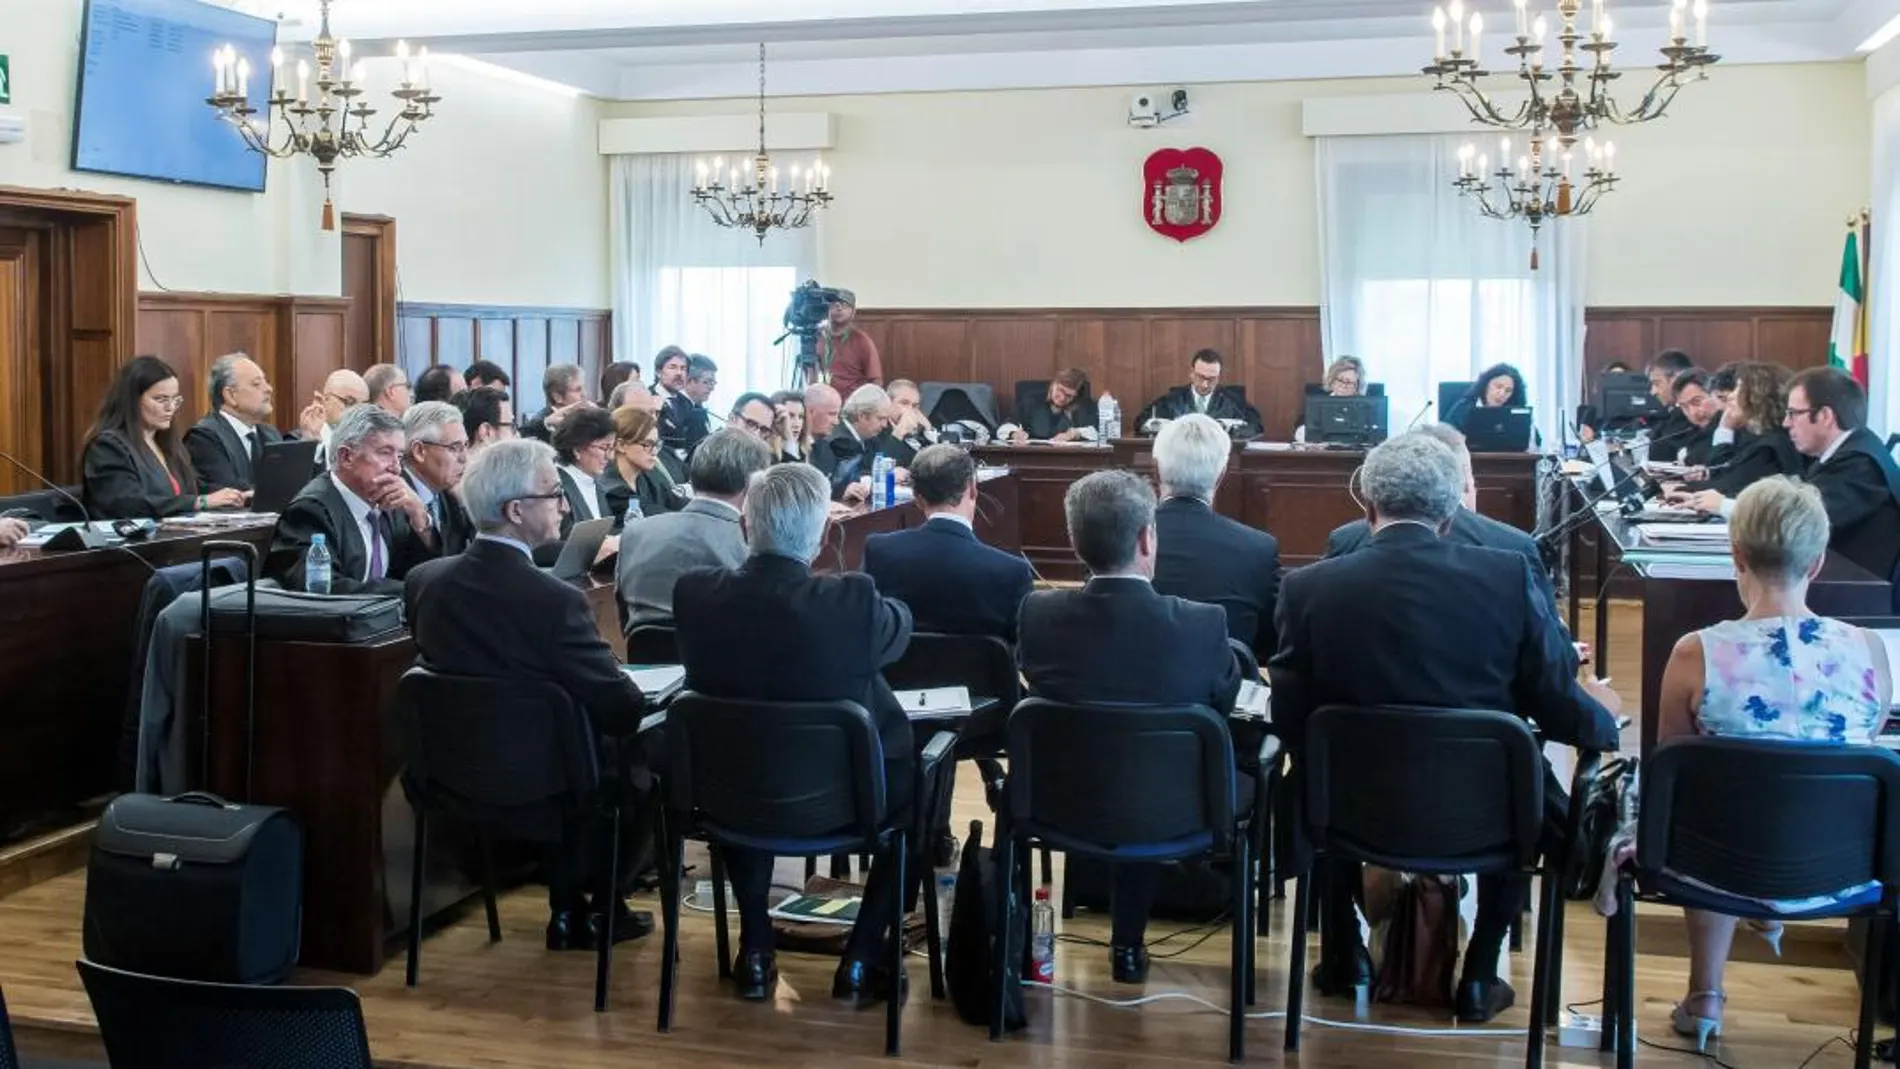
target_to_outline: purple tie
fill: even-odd
[[[372,540],[371,541],[369,569],[367,579],[372,582],[383,580],[387,573],[384,547],[387,539],[388,525],[387,514],[380,510],[373,510],[370,514]]]

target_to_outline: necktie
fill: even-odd
[[[248,446],[249,463],[252,472],[254,473],[261,459],[261,439],[256,429],[252,428],[246,435]]]
[[[440,532],[442,528],[441,496],[437,495],[431,499],[427,507],[429,513],[432,526]]]
[[[387,514],[381,510],[373,510],[369,515],[371,531],[370,559],[367,580],[373,582],[387,578],[387,567],[385,548],[389,530]]]

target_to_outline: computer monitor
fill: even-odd
[[[1529,448],[1532,428],[1532,412],[1531,408],[1485,407],[1472,407],[1466,415],[1464,429],[1468,450],[1473,453],[1499,453],[1524,452]]]
[[[1305,411],[1306,442],[1369,447],[1384,442],[1388,433],[1388,399],[1382,395],[1338,397],[1325,395],[1306,398]]]
[[[1651,392],[1648,377],[1640,373],[1606,373],[1598,377],[1597,388],[1598,418],[1607,426],[1632,423],[1660,414],[1661,406]]]
[[[279,513],[285,510],[304,486],[310,482],[319,441],[315,439],[284,439],[263,445],[253,473],[254,495],[249,509],[262,513]]]

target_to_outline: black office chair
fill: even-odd
[[[86,518],[77,502],[82,488],[74,486],[62,493],[49,489],[33,491],[17,495],[0,496],[0,517],[9,516],[46,522],[79,522]]]
[[[1618,1069],[1628,1069],[1634,1060],[1634,906],[1636,899],[1701,909],[1746,919],[1800,920],[1854,916],[1870,916],[1855,1057],[1856,1069],[1870,1066],[1876,1022],[1877,977],[1892,964],[1880,962],[1878,933],[1895,914],[1895,893],[1900,887],[1900,757],[1881,747],[1843,747],[1737,738],[1699,737],[1672,740],[1656,748],[1643,767],[1635,865],[1621,873],[1609,947],[1615,968],[1606,968],[1604,1037],[1615,1041]],[[1881,885],[1864,903],[1846,902],[1797,913],[1776,913],[1757,904],[1757,900],[1818,898],[1871,881]]]
[[[82,960],[76,963],[86,988],[112,1069],[204,1069],[209,1066],[242,1066],[246,1069],[371,1069],[372,1063],[360,1002],[356,993],[346,988],[233,985],[171,979],[122,971]]]
[[[682,663],[678,651],[676,633],[673,627],[647,624],[630,627],[626,633],[626,663],[636,665],[672,665]]]
[[[1539,865],[1546,771],[1537,741],[1525,720],[1503,712],[1392,706],[1373,707],[1329,706],[1317,710],[1308,721],[1305,749],[1299,760],[1304,829],[1315,862],[1322,857],[1351,860],[1416,874],[1519,873],[1543,877],[1525,1065],[1537,1069],[1543,1064],[1551,941],[1563,902],[1559,890],[1562,857],[1546,868]],[[1288,980],[1286,1050],[1298,1050],[1306,971],[1306,942],[1313,873],[1310,866],[1298,880]]]
[[[687,691],[677,696],[667,712],[665,735],[667,750],[661,888],[665,925],[658,1028],[663,1034],[671,1028],[680,930],[680,878],[685,838],[704,840],[713,848],[716,950],[720,977],[731,973],[725,886],[718,850],[723,846],[757,849],[777,856],[812,857],[853,851],[890,852],[900,898],[889,935],[893,986],[902,972],[906,915],[901,903],[915,877],[908,869],[908,840],[933,804],[938,773],[951,749],[951,736],[941,734],[923,751],[910,825],[887,822],[883,751],[872,717],[856,702],[776,702],[718,699]],[[942,996],[935,893],[924,893],[934,996]],[[886,1054],[900,1053],[901,999],[894,990],[887,1000]]]
[[[597,935],[595,1009],[605,1011],[610,969],[620,826],[630,764],[638,745],[631,739],[616,747],[620,759],[615,781],[605,782],[597,757],[592,726],[563,690],[549,682],[524,679],[447,676],[418,667],[406,672],[399,685],[398,731],[406,763],[403,782],[414,814],[416,837],[410,883],[407,986],[417,985],[422,937],[422,901],[430,814],[446,813],[475,825],[481,836],[483,893],[491,943],[500,939],[490,834],[546,844],[560,843],[566,823],[577,814],[598,813],[608,824],[596,903],[601,903],[602,929]]]
[[[1007,753],[1010,765],[1007,803],[998,828],[1000,937],[995,940],[994,976],[1008,975],[1005,964],[1022,949],[1012,945],[1016,929],[1019,851],[1035,842],[1106,862],[1168,862],[1208,856],[1231,856],[1235,866],[1228,1057],[1235,1062],[1244,1057],[1244,1028],[1255,954],[1251,888],[1243,874],[1251,873],[1249,813],[1238,809],[1234,747],[1226,719],[1203,706],[1102,706],[1062,704],[1033,698],[1020,703],[1009,719]],[[1007,993],[999,986],[989,1028],[992,1042],[1003,1036]],[[1269,763],[1278,753],[1278,740],[1269,736],[1261,746],[1259,760]]]

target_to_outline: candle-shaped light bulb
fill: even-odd
[[[1447,17],[1443,7],[1434,7],[1432,21],[1435,37],[1435,44],[1434,59],[1443,59],[1446,55],[1446,39]]]
[[[1477,170],[1480,175],[1484,175],[1488,174],[1488,155],[1480,154],[1478,158]]]
[[[1501,159],[1509,160],[1511,153],[1511,139],[1508,136],[1500,138],[1500,151]]]
[[[1526,157],[1520,156],[1518,162],[1518,177],[1520,184],[1526,183],[1531,161]]]
[[[273,48],[271,55],[271,61],[273,77],[273,83],[276,84],[281,77],[281,69],[284,63],[284,54],[281,48]]]
[[[1603,153],[1605,161],[1605,169],[1608,171],[1614,171],[1616,150],[1614,143],[1610,142],[1606,142],[1603,147]]]
[[[780,188],[780,182],[779,169],[775,166],[770,169],[770,179],[771,193],[775,196],[779,194]]]
[[[1546,38],[1548,33],[1548,22],[1546,16],[1538,15],[1532,25],[1531,36],[1541,48]]]
[[[1481,39],[1484,23],[1481,13],[1473,12],[1470,21],[1470,56],[1474,64],[1480,63],[1481,45]]]
[[[1612,17],[1606,14],[1602,18],[1600,24],[1601,27],[1599,35],[1601,39],[1607,41],[1612,39],[1614,31],[1613,21]]]
[[[1669,36],[1672,42],[1680,42],[1683,37],[1683,10],[1680,0],[1672,5],[1669,16]]]
[[[1520,38],[1527,36],[1528,14],[1526,0],[1514,0],[1516,33]]]
[[[406,63],[410,57],[410,50],[406,40],[399,40],[395,49],[395,55],[398,60]]]
[[[214,50],[213,56],[214,83],[213,96],[223,96],[224,88],[224,65],[222,48]]]
[[[1451,49],[1453,54],[1461,54],[1463,50],[1465,26],[1464,15],[1464,5],[1462,0],[1451,0],[1448,9],[1448,16],[1451,24],[1452,36]]]
[[[1708,0],[1696,0],[1693,9],[1696,25],[1696,32],[1695,43],[1697,47],[1707,47],[1707,40],[1709,5]]]
[[[239,57],[236,66],[237,75],[236,92],[239,97],[248,97],[248,80],[251,70],[251,66],[247,57]]]
[[[1604,6],[1604,0],[1593,0],[1592,7],[1592,29],[1599,38],[1607,36],[1609,31],[1602,23],[1605,17]]]
[[[426,90],[428,86],[428,48],[424,46],[418,50],[415,63],[417,74],[417,81],[418,87]]]
[[[305,103],[308,99],[307,86],[310,71],[310,67],[308,62],[304,60],[299,60],[297,69],[298,79],[298,100]]]
[[[705,188],[707,179],[708,169],[707,162],[702,158],[695,158],[695,171],[696,175],[695,188],[700,189]]]

